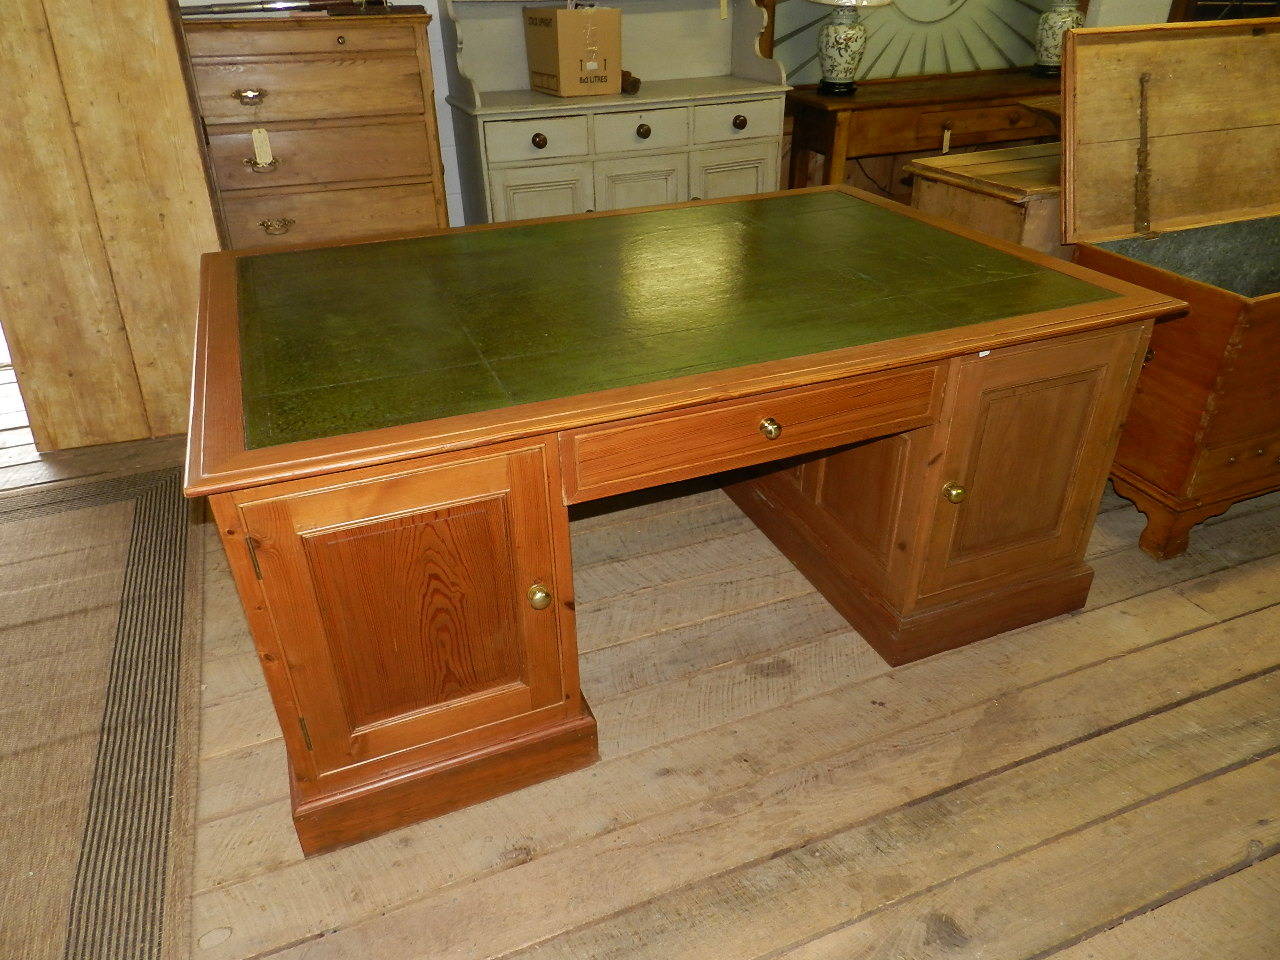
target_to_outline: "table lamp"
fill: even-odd
[[[818,37],[818,47],[822,78],[819,87],[819,92],[826,95],[852,95],[856,89],[855,75],[866,49],[867,29],[857,8],[888,6],[893,0],[811,0],[835,8],[822,24]]]

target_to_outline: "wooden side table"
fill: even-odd
[[[824,155],[822,183],[831,184],[844,182],[846,159],[923,151],[941,151],[954,147],[1006,142],[1058,135],[1054,118],[1021,102],[1027,99],[1059,94],[1059,80],[1035,76],[1026,68],[1009,69],[863,81],[852,97],[823,96],[812,86],[795,87],[787,96],[787,106],[793,117],[793,127],[789,187],[808,186],[811,153]]]

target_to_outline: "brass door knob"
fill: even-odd
[[[247,88],[234,90],[231,96],[243,105],[249,106],[258,105],[264,100],[267,95],[267,90],[258,88]]]
[[[760,422],[759,427],[760,431],[768,440],[775,440],[782,434],[782,426],[773,417],[767,417]]]
[[[744,130],[748,125],[748,119],[743,115],[739,114],[734,116],[731,122],[733,127],[738,130]]]
[[[968,492],[966,488],[959,484],[954,482],[947,482],[943,488],[943,496],[949,503],[958,504],[962,502],[967,498]]]
[[[550,606],[552,599],[552,595],[549,589],[543,583],[535,583],[528,589],[527,594],[529,602],[532,608],[536,610],[543,610]]]
[[[531,138],[531,144],[537,149],[544,149],[548,143],[548,139],[542,132],[537,132]]]
[[[651,128],[648,124],[642,123],[636,127],[636,136],[641,139],[647,139],[650,137],[652,132]]]
[[[261,220],[257,223],[268,235],[285,235],[296,221],[294,219],[286,217],[280,218],[270,218]]]

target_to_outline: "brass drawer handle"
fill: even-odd
[[[759,425],[760,432],[769,440],[774,440],[781,436],[782,431],[782,427],[777,420],[771,417],[766,417]]]
[[[531,138],[531,143],[535,148],[540,150],[545,148],[548,144],[548,139],[542,132],[537,132]]]
[[[733,117],[731,122],[734,129],[741,131],[747,128],[748,124],[748,120],[744,115],[738,114]]]
[[[243,160],[244,165],[256,173],[264,173],[273,171],[279,166],[279,158],[273,158],[267,162],[259,162],[256,158],[250,157]]]
[[[648,139],[651,135],[652,131],[650,125],[641,122],[636,129],[636,135],[640,140]]]
[[[967,498],[968,492],[966,488],[959,484],[954,482],[949,482],[943,486],[943,493],[944,499],[953,504],[958,504],[962,502]]]
[[[269,235],[276,236],[286,234],[296,221],[294,219],[286,217],[279,218],[271,218],[260,220],[257,224]]]
[[[345,45],[348,39],[343,35],[338,35],[335,42],[339,45]]]
[[[256,88],[236,89],[231,95],[235,99],[243,105],[252,106],[260,104],[268,95],[266,89]]]
[[[535,583],[528,589],[527,594],[530,605],[534,610],[542,610],[547,608],[552,603],[552,595],[549,589],[543,583]]]

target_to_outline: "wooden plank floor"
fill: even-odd
[[[891,671],[719,491],[705,491],[574,521],[583,687],[599,721],[602,761],[587,770],[312,860],[303,860],[290,825],[282,745],[220,549],[210,530],[193,953],[200,960],[402,960],[596,958],[903,958],[1222,958],[1258,960],[1280,953],[1280,651],[1280,495],[1249,501],[1196,531],[1187,555],[1158,565],[1135,548],[1142,517],[1109,494],[1090,548],[1097,577],[1087,610]]]

